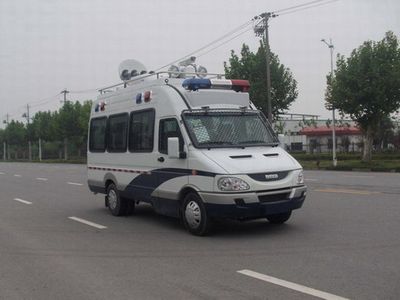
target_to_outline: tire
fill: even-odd
[[[114,183],[111,183],[107,188],[107,205],[112,215],[117,216],[122,216],[127,214],[128,212],[128,203],[127,199],[120,197],[119,191],[117,189]]]
[[[193,192],[186,195],[183,202],[182,211],[182,219],[184,224],[186,228],[191,234],[199,236],[203,236],[209,233],[212,227],[212,220],[207,214],[204,204],[201,199],[200,196]]]
[[[286,222],[290,217],[292,212],[290,210],[289,212],[277,214],[266,216],[267,219],[270,223],[275,224],[282,224]]]

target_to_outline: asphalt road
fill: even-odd
[[[86,185],[86,167],[81,165],[67,165],[0,163],[0,299],[316,299],[320,298],[331,299],[400,299],[400,174],[311,171],[305,172],[309,193],[303,208],[295,212],[286,225],[274,226],[263,220],[248,222],[219,222],[212,236],[196,237],[187,233],[178,220],[158,216],[147,205],[140,205],[135,215],[128,217],[113,217],[104,206],[104,196],[90,194]],[[82,219],[96,224],[86,224],[76,221]]]

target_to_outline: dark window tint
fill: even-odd
[[[104,117],[100,118],[92,119],[90,125],[89,146],[89,151],[94,152],[104,152],[106,147],[106,130],[107,118]]]
[[[162,153],[167,154],[167,150],[168,146],[167,142],[169,137],[179,137],[180,151],[183,151],[183,140],[179,127],[179,125],[176,119],[172,118],[168,119],[166,119],[160,120],[159,133],[159,152]]]
[[[114,115],[109,117],[108,141],[108,152],[126,152],[127,142],[128,117],[128,114],[120,114],[118,115]]]
[[[154,119],[155,115],[154,110],[148,110],[144,111],[135,112],[131,113],[130,123],[130,127],[129,150],[132,152],[152,152],[153,148],[154,130]]]

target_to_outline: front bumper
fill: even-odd
[[[302,206],[306,196],[307,186],[298,186],[294,187],[270,191],[246,193],[200,193],[205,205],[207,212],[210,217],[217,218],[242,219],[253,219],[262,218],[270,215],[289,212]]]

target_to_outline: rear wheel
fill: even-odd
[[[126,215],[128,212],[128,200],[124,198],[120,197],[119,191],[117,189],[114,183],[111,183],[107,188],[107,205],[111,213],[115,216],[119,216]]]
[[[290,217],[291,215],[291,211],[290,211],[286,213],[283,213],[271,215],[266,216],[267,219],[270,223],[275,224],[282,224],[286,222]]]
[[[182,216],[183,222],[185,226],[189,232],[195,235],[202,236],[208,234],[212,226],[212,221],[207,214],[204,204],[199,196],[195,193],[190,193],[185,196],[183,203],[182,212]]]

